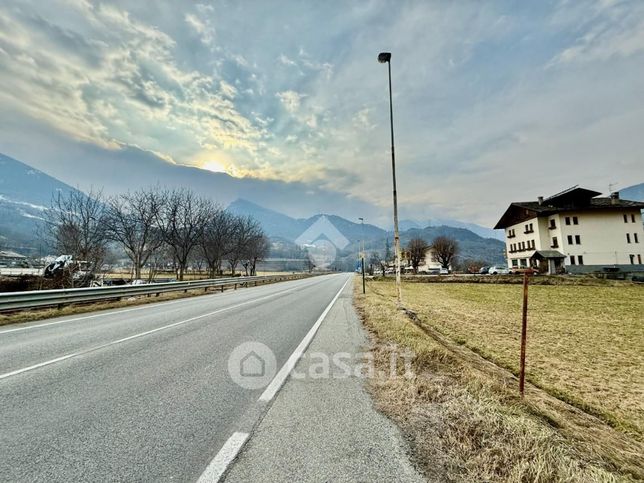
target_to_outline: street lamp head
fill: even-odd
[[[387,52],[383,52],[378,55],[378,60],[381,64],[382,63],[390,62],[391,58],[391,53]]]

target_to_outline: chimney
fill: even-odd
[[[610,194],[611,204],[615,205],[616,204],[617,204],[620,198],[619,196],[619,192],[617,191],[615,192],[613,192]]]
[[[543,196],[538,196],[538,204],[541,205],[543,204],[544,198]]]

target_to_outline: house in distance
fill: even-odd
[[[644,272],[644,236],[641,211],[644,207],[644,203],[620,199],[618,191],[611,193],[609,197],[600,197],[598,192],[576,186],[547,198],[539,197],[537,201],[512,202],[494,228],[505,229],[507,263],[513,268],[532,267],[551,274],[564,272],[573,273],[608,272]]]

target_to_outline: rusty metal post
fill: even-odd
[[[522,398],[524,397],[525,373],[526,342],[527,332],[527,322],[528,300],[528,295],[529,271],[524,271],[523,288],[523,297],[522,320],[521,345],[520,356],[519,392]]]

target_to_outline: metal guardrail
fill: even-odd
[[[14,292],[8,292],[0,293],[0,312],[54,306],[61,307],[66,304],[82,302],[91,302],[142,295],[158,295],[162,293],[184,291],[197,289],[220,288],[224,291],[225,287],[257,285],[263,283],[291,280],[308,277],[308,274],[238,277],[147,284],[143,285],[134,285],[80,288]]]

